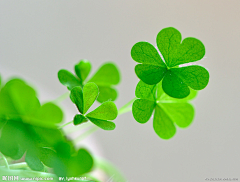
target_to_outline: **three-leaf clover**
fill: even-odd
[[[169,139],[175,135],[176,129],[175,125],[182,128],[186,128],[192,123],[194,115],[194,110],[193,106],[188,102],[196,97],[196,91],[192,90],[190,91],[190,95],[183,99],[178,99],[170,97],[166,95],[162,88],[162,84],[160,83],[156,85],[149,85],[140,80],[136,88],[135,94],[138,99],[134,101],[132,108],[132,112],[135,119],[137,121],[140,123],[146,123],[150,119],[155,109],[153,120],[153,127],[158,136],[163,139]]]
[[[202,42],[195,38],[190,37],[186,38],[182,41],[181,33],[174,28],[170,27],[161,30],[157,36],[157,46],[159,50],[162,55],[163,59],[161,57],[158,52],[153,45],[147,42],[139,42],[135,44],[132,48],[131,53],[132,59],[141,64],[136,65],[135,70],[138,77],[145,83],[150,85],[154,85],[162,81],[162,87],[165,93],[172,97],[177,98],[183,98],[187,97],[190,93],[190,88],[196,90],[200,90],[206,87],[208,83],[209,79],[209,74],[207,70],[203,67],[197,65],[193,65],[181,67],[180,65],[187,63],[194,62],[202,59],[205,54],[205,48]]]
[[[44,153],[48,156],[46,153],[46,147],[52,147],[58,142],[64,140],[63,134],[57,128],[57,124],[61,122],[63,118],[63,114],[61,109],[56,105],[50,102],[41,105],[37,97],[34,89],[28,85],[23,81],[19,79],[12,79],[6,83],[4,87],[0,90],[0,127],[1,131],[0,144],[0,151],[5,155],[15,160],[19,159],[26,153],[25,159],[27,163],[31,169],[40,171],[44,169],[44,164],[48,166],[44,161],[40,154]]]
[[[118,84],[120,81],[120,75],[118,69],[115,64],[111,63],[107,63],[103,64],[95,74],[87,81],[86,80],[86,79],[89,74],[91,70],[91,63],[87,60],[82,60],[77,64],[75,66],[75,70],[76,76],[72,74],[72,73],[68,71],[63,69],[58,72],[58,77],[60,82],[64,85],[70,90],[77,86],[79,86],[83,87],[86,83],[93,82],[98,85],[99,91],[99,95],[97,99],[100,103],[110,100],[114,101],[117,97],[117,91],[113,86]]]
[[[86,113],[88,110],[92,105],[97,98],[99,93],[98,87],[95,83],[91,82],[84,85],[83,89],[79,86],[73,88],[71,91],[70,97],[72,101],[77,107],[79,111],[82,114],[79,114],[75,115],[74,120],[74,124],[77,125],[88,121],[89,120],[94,124],[101,128],[105,130],[112,130],[116,128],[115,123],[107,120],[113,120],[117,117],[118,113],[118,111],[116,105],[111,101],[107,101],[102,103],[99,107],[87,114]]]

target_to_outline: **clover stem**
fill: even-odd
[[[130,101],[119,109],[118,110],[118,115],[119,115],[123,114],[132,110],[131,106],[130,109],[129,107],[131,104],[132,106],[132,104],[137,98],[136,97]]]
[[[88,123],[80,124],[81,125],[71,127],[65,131],[66,134],[70,134],[80,130],[82,130],[88,127],[89,127],[94,125],[90,122],[86,122]]]
[[[67,92],[63,94],[51,102],[53,102],[57,104],[61,102],[67,98],[69,97],[70,93],[71,92]]]
[[[58,127],[58,129],[61,129],[66,126],[72,123],[73,123],[73,121],[69,121],[71,122],[68,122]]]
[[[95,126],[93,127],[84,133],[80,135],[75,139],[74,138],[74,143],[77,143],[88,137],[90,135],[99,129],[99,127]]]
[[[9,169],[9,165],[7,160],[5,156],[0,152],[0,155],[4,161],[5,165],[6,168]]]
[[[17,163],[9,165],[10,170],[11,169],[15,169],[28,168],[28,166],[26,162],[20,162],[22,163]]]

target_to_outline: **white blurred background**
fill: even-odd
[[[196,109],[196,116],[192,125],[187,129],[183,130],[178,128],[177,134],[173,139],[166,141],[159,138],[154,132],[151,120],[143,125],[136,122],[133,118],[131,112],[120,116],[116,119],[117,129],[111,132],[100,130],[95,133],[97,144],[103,156],[115,164],[125,175],[129,182],[201,182],[208,178],[236,178],[240,179],[240,114],[239,110],[240,74],[240,0],[234,0],[118,0],[114,1],[106,0],[102,1],[84,0],[0,0],[0,73],[4,79],[16,75],[26,79],[40,90],[40,96],[47,95],[44,99],[54,99],[67,91],[65,87],[60,84],[57,78],[57,71],[62,68],[73,71],[73,65],[83,58],[90,60],[93,65],[92,73],[97,70],[100,65],[107,61],[112,61],[116,63],[121,71],[122,78],[121,83],[118,87],[119,97],[116,103],[119,108],[133,98],[136,85],[138,80],[134,72],[135,62],[131,59],[130,52],[132,46],[138,41],[147,41],[155,45],[156,34],[163,28],[171,26],[176,28],[181,32],[183,37],[195,37],[199,39],[205,44],[206,50],[205,58],[198,63],[208,68],[210,75],[210,82],[206,89],[200,92],[198,97],[194,102]],[[68,109],[74,113],[77,109],[70,104]]]

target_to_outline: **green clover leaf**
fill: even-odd
[[[116,100],[118,94],[116,89],[113,87],[116,85],[120,82],[120,76],[119,71],[115,64],[111,63],[107,63],[103,64],[95,74],[87,81],[86,80],[91,70],[91,65],[89,61],[87,60],[82,60],[77,64],[75,66],[75,72],[77,76],[66,70],[60,70],[58,73],[58,77],[60,82],[70,90],[77,86],[83,87],[86,83],[93,82],[98,86],[99,92],[97,99],[98,102],[102,103],[106,101],[112,100],[112,101]]]
[[[162,87],[165,93],[172,97],[177,98],[183,98],[187,97],[190,93],[190,88],[196,90],[200,90],[204,89],[207,85],[209,81],[209,74],[207,70],[203,67],[196,65],[182,67],[182,63],[183,64],[194,62],[202,59],[205,54],[205,48],[202,42],[195,38],[186,38],[182,41],[181,33],[174,28],[170,27],[162,30],[158,33],[157,38],[157,46],[162,55],[164,62],[155,47],[147,42],[139,42],[135,44],[132,48],[131,53],[132,59],[141,64],[136,65],[135,70],[136,74],[141,80],[147,84],[152,85],[158,84],[162,80]]]
[[[161,82],[156,85],[149,85],[140,80],[136,88],[135,94],[139,99],[135,100],[132,107],[132,112],[134,117],[137,122],[142,123],[146,123],[150,119],[154,111],[153,123],[153,127],[158,136],[163,139],[169,139],[173,137],[176,133],[176,129],[175,124],[179,127],[184,128],[188,127],[192,123],[194,116],[194,110],[193,106],[188,102],[196,97],[197,91],[191,89],[189,96],[183,99],[179,99],[173,98],[169,96],[163,91]]]
[[[73,122],[75,126],[76,125],[81,124],[88,121],[89,120],[94,124],[99,127],[105,130],[112,130],[116,127],[114,123],[107,120],[113,120],[117,117],[118,113],[116,105],[111,101],[107,101],[102,103],[99,107],[89,113],[85,115],[85,114],[97,98],[99,92],[98,87],[95,83],[91,82],[86,84],[83,88],[83,89],[79,86],[73,88],[71,91],[70,97],[72,101],[77,107],[79,111],[82,114],[79,114],[75,115]]]

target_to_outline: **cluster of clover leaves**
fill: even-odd
[[[195,38],[188,37],[182,40],[181,33],[174,28],[170,27],[161,30],[157,36],[157,46],[161,54],[161,56],[154,46],[147,42],[137,42],[132,48],[131,53],[132,59],[141,64],[136,65],[135,70],[136,74],[141,81],[138,84],[136,88],[135,94],[138,99],[134,101],[132,109],[134,118],[140,123],[146,123],[150,118],[154,110],[155,110],[153,121],[153,127],[158,136],[164,139],[168,139],[174,136],[176,132],[175,124],[180,127],[184,128],[190,125],[194,116],[194,107],[188,102],[196,96],[196,90],[204,89],[207,85],[209,80],[209,72],[204,68],[197,65],[191,65],[187,66],[182,64],[184,64],[197,61],[203,58],[205,54],[205,48],[202,42]]]
[[[176,132],[176,125],[182,128],[186,128],[192,123],[194,116],[194,108],[190,101],[196,97],[197,91],[205,88],[209,80],[209,72],[204,68],[197,65],[186,65],[186,63],[194,62],[202,59],[205,53],[204,45],[197,39],[193,38],[186,38],[182,41],[180,32],[174,28],[169,27],[160,31],[157,36],[157,46],[160,52],[153,46],[147,42],[139,42],[134,45],[131,51],[132,59],[139,63],[135,68],[136,74],[140,80],[136,87],[135,94],[137,98],[132,101],[132,112],[136,121],[140,123],[146,123],[154,113],[153,122],[154,129],[158,136],[163,139],[168,139],[173,137]],[[63,120],[63,112],[60,107],[53,102],[40,103],[35,90],[21,79],[14,78],[3,84],[0,77],[0,154],[15,160],[20,159],[24,157],[27,167],[34,171],[45,171],[50,169],[50,173],[52,173],[59,177],[70,176],[78,176],[85,175],[95,169],[94,157],[84,148],[76,149],[73,142],[68,139],[59,125]],[[58,78],[61,84],[67,87],[70,93],[70,99],[76,106],[79,112],[73,118],[72,124],[77,125],[87,123],[91,123],[104,130],[114,130],[116,126],[112,121],[117,117],[120,111],[129,111],[128,107],[129,103],[118,110],[114,102],[119,94],[115,87],[120,81],[120,75],[118,69],[114,64],[109,62],[102,65],[91,78],[88,79],[91,69],[91,63],[87,60],[82,60],[74,67],[75,74],[63,69],[58,72]],[[101,104],[89,113],[88,111],[96,100]],[[31,173],[28,169],[27,176]],[[6,175],[8,171],[4,171]]]

